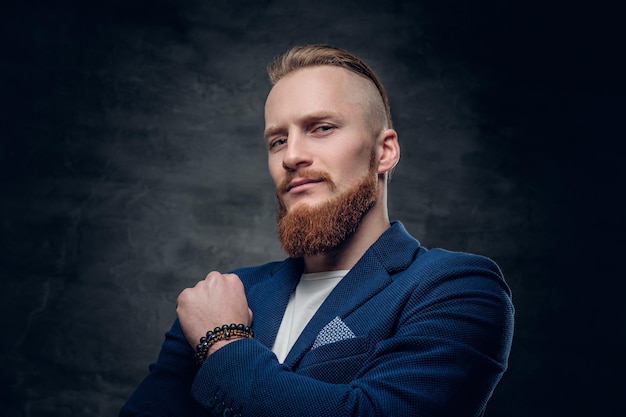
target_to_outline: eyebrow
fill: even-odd
[[[281,134],[285,132],[285,129],[281,127],[277,126],[271,126],[267,128],[266,128],[263,135],[263,139],[267,141],[270,137]]]
[[[298,124],[309,124],[320,121],[325,119],[334,121],[335,123],[343,118],[337,113],[332,111],[319,111],[310,113],[298,119]],[[275,135],[285,134],[287,130],[285,127],[278,125],[273,125],[266,128],[264,132],[263,136],[265,140]]]

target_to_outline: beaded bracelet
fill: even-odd
[[[205,336],[201,337],[199,343],[196,348],[195,358],[198,365],[202,364],[207,357],[209,348],[218,341],[224,340],[228,340],[234,337],[241,338],[254,338],[254,333],[250,327],[243,324],[233,324],[228,325],[226,324],[220,327],[216,327],[213,331],[208,331]]]

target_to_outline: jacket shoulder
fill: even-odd
[[[229,272],[238,275],[246,287],[249,287],[271,278],[275,274],[282,269],[290,266],[295,260],[287,258],[286,260],[269,262],[265,264],[254,266],[240,267]]]
[[[494,260],[484,256],[471,253],[446,250],[438,248],[430,249],[426,249],[422,247],[411,267],[416,268],[423,269],[435,275],[439,275],[442,272],[458,272],[461,270],[480,270],[503,277],[501,270]]]

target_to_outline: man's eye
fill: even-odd
[[[287,139],[285,138],[281,138],[275,140],[270,143],[270,149],[274,148],[277,146],[284,145],[287,141]]]
[[[319,125],[321,126],[317,126],[314,130],[315,131],[323,133],[331,130],[335,127],[331,125]]]

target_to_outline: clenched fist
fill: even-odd
[[[184,334],[191,347],[195,349],[200,339],[208,331],[225,324],[240,323],[250,326],[252,321],[252,312],[248,307],[243,285],[238,276],[234,274],[222,274],[214,270],[208,274],[205,279],[199,282],[192,288],[187,288],[181,292],[177,300],[176,312]],[[223,340],[213,345],[209,351],[210,354],[233,340]]]

